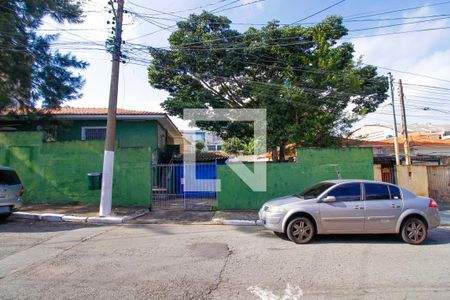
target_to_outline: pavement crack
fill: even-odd
[[[227,254],[225,258],[224,262],[221,269],[220,270],[218,275],[218,279],[216,283],[211,287],[210,287],[205,295],[206,299],[209,295],[210,297],[212,293],[217,290],[222,282],[223,278],[223,274],[226,268],[229,261],[230,257],[233,253],[233,252],[227,244]]]
[[[113,226],[109,229],[101,231],[96,233],[82,238],[77,242],[70,246],[62,249],[60,252],[53,256],[49,258],[36,263],[32,264],[28,267],[27,268],[19,269],[10,273],[7,275],[0,277],[0,280],[11,277],[12,276],[24,274],[29,272],[49,262],[58,258],[65,253],[88,241],[106,233],[108,233],[112,231],[118,227]],[[44,244],[52,239],[48,239],[38,245],[37,246]],[[59,234],[55,236],[62,236]],[[36,245],[32,247],[29,248],[31,248],[36,247]]]

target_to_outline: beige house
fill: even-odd
[[[349,139],[369,141],[379,141],[384,140],[393,136],[394,136],[394,131],[391,127],[384,125],[379,124],[376,124],[372,125],[366,125],[352,132],[348,137]]]

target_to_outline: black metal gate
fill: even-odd
[[[210,210],[217,206],[217,192],[212,186],[212,181],[206,184],[192,184],[187,189],[185,176],[194,176],[198,179],[217,179],[217,165],[214,161],[213,163],[198,163],[194,165],[188,165],[186,170],[184,164],[160,164],[152,166],[152,209],[169,209],[178,210],[182,209],[191,210]]]

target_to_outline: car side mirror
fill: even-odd
[[[323,199],[322,201],[326,203],[336,202],[336,197],[334,196],[328,196],[324,198]]]

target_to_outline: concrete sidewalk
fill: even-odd
[[[243,211],[199,211],[177,210],[158,210],[150,211],[144,208],[124,208],[122,207],[113,209],[113,216],[103,217],[98,217],[98,207],[78,205],[66,205],[62,206],[50,205],[26,205],[17,212],[13,214],[13,218],[40,220],[60,222],[97,223],[119,224],[123,223],[136,224],[207,224],[228,225],[251,226],[260,225],[258,214],[257,210]],[[450,205],[440,205],[441,226],[450,226]]]
[[[136,224],[207,224],[230,225],[257,225],[258,215],[257,211],[215,211],[217,212],[209,211],[198,211],[176,210],[154,210],[127,223]]]
[[[89,223],[103,223],[114,224],[123,223],[147,213],[150,211],[146,208],[126,207],[121,207],[113,208],[113,212],[111,216],[105,217],[98,217],[98,207],[85,205],[62,205],[40,204],[26,204],[17,211],[13,213],[12,218],[19,219],[41,220],[55,222],[66,222]]]

